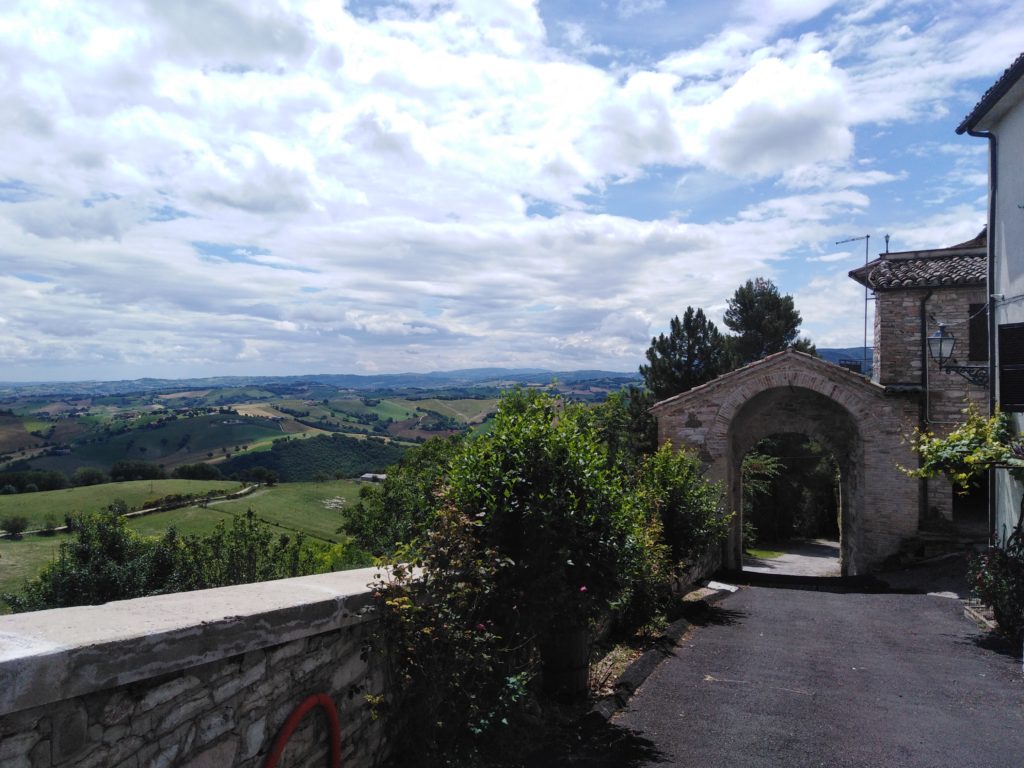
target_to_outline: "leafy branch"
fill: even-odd
[[[966,491],[973,481],[994,467],[1024,468],[1024,446],[1015,438],[1009,416],[999,411],[985,419],[973,404],[964,411],[965,421],[944,437],[938,437],[932,432],[915,430],[910,447],[921,457],[921,465],[915,469],[901,468],[908,476],[922,478],[946,475],[961,490]]]

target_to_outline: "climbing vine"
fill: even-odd
[[[945,473],[962,491],[991,468],[1008,468],[1017,480],[1024,480],[1024,443],[1014,432],[1009,417],[999,411],[987,418],[980,415],[973,405],[965,410],[965,421],[944,438],[920,430],[915,434],[912,447],[921,456],[921,466],[914,470],[903,470],[914,477],[931,477]],[[969,561],[969,580],[973,593],[985,604],[991,606],[1001,629],[1019,639],[1024,627],[1024,502],[1015,531],[1003,546],[992,545]]]
[[[915,469],[902,468],[905,473],[913,477],[933,477],[944,474],[960,489],[966,491],[974,480],[993,467],[1007,467],[1020,470],[1024,468],[1024,444],[1016,439],[1008,415],[998,411],[988,418],[982,416],[972,404],[964,412],[966,420],[945,437],[938,437],[932,432],[916,430],[912,440],[912,448],[921,458],[921,465]]]

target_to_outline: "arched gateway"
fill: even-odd
[[[722,376],[706,384],[656,404],[652,410],[658,422],[659,442],[671,441],[674,446],[695,449],[707,465],[709,478],[722,483],[728,509],[735,512],[734,523],[723,555],[726,568],[741,568],[742,489],[740,468],[743,456],[763,438],[780,433],[800,433],[817,440],[834,454],[841,471],[841,562],[843,575],[862,574],[899,550],[901,542],[918,533],[920,484],[901,472],[897,466],[917,466],[907,439],[920,419],[917,397],[890,390],[848,370],[803,353],[787,350]]]

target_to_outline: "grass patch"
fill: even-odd
[[[60,544],[68,536],[59,534],[51,536],[27,535],[20,540],[0,539],[0,592],[20,592],[25,581],[36,577],[47,563],[55,556]],[[0,614],[6,611],[5,604],[0,603]]]
[[[777,559],[786,553],[780,551],[756,548],[748,548],[744,551],[748,556],[764,560]]]
[[[167,511],[128,519],[128,527],[141,535],[158,537],[163,535],[168,528],[173,527],[182,535],[190,534],[205,535],[213,532],[219,522],[224,521],[229,527],[233,516],[229,513],[212,506],[207,508],[191,507]]]
[[[337,530],[346,520],[345,510],[357,502],[360,484],[352,479],[319,483],[287,483],[264,489],[238,500],[215,503],[209,509],[240,516],[249,509],[253,510],[257,517],[267,522],[290,530],[301,531],[312,537],[334,542],[341,540]]]
[[[130,508],[140,508],[145,501],[173,494],[205,494],[208,490],[229,491],[237,489],[240,485],[233,481],[205,481],[168,479],[164,480],[120,482],[51,491],[44,491],[0,496],[0,519],[10,515],[22,515],[28,518],[30,530],[43,526],[49,515],[59,524],[63,524],[64,515],[98,511],[106,507],[116,499],[123,499]]]

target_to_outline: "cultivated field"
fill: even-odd
[[[207,481],[166,479],[112,483],[51,491],[5,495],[0,495],[0,520],[11,515],[22,515],[29,519],[29,529],[37,529],[44,525],[48,516],[62,526],[65,515],[98,511],[105,508],[116,499],[122,499],[132,509],[141,508],[144,502],[173,494],[205,494],[209,491],[230,492],[240,488],[239,483],[232,481]]]
[[[24,449],[30,449],[42,444],[43,440],[30,434],[22,418],[13,414],[0,413],[0,454],[12,453]]]

